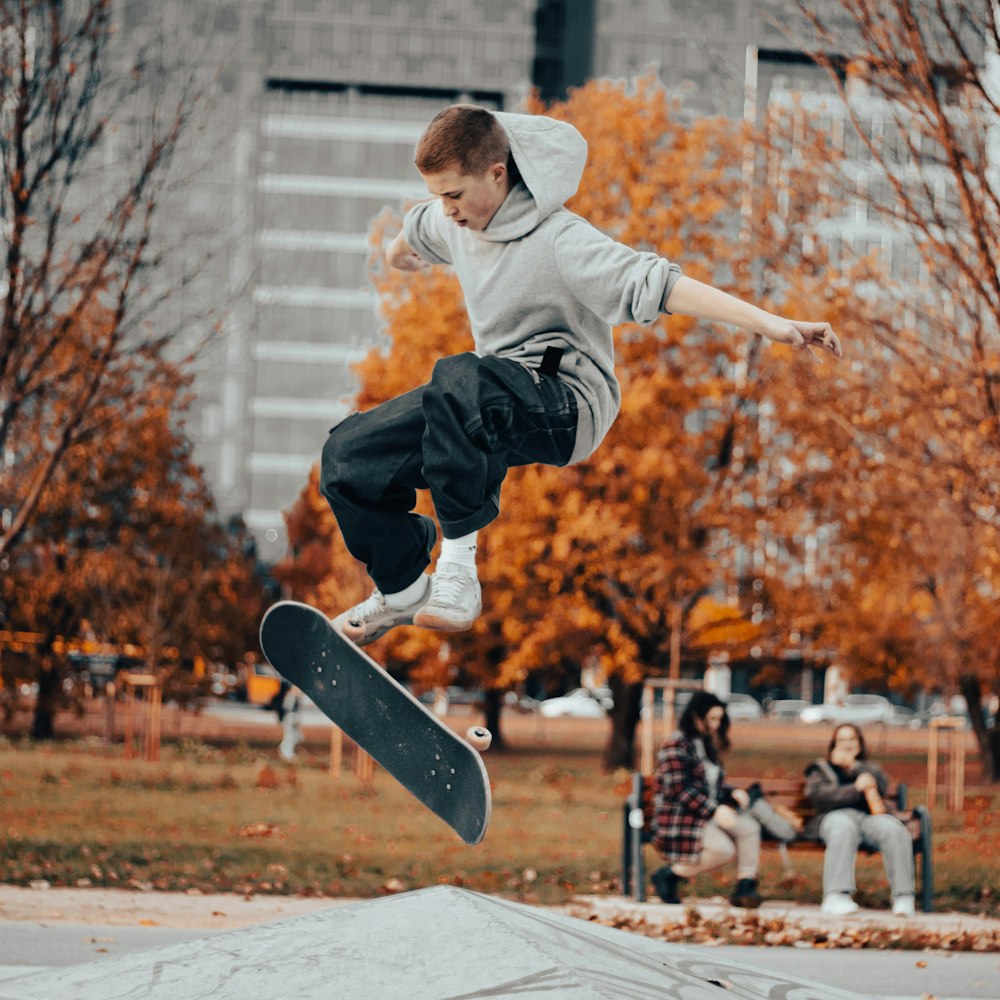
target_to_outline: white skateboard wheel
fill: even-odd
[[[483,727],[473,726],[468,729],[466,733],[466,740],[474,749],[480,752],[487,750],[491,744],[492,738],[491,732]]]

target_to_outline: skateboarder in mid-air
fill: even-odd
[[[323,452],[322,487],[351,553],[364,563],[376,586],[369,598],[338,615],[333,624],[348,638],[363,646],[402,623],[454,631],[469,629],[482,610],[476,567],[476,534],[498,515],[500,488],[509,467],[537,462],[561,466],[587,459],[604,437],[619,411],[620,391],[614,372],[612,325],[628,322],[650,324],[663,312],[726,323],[794,347],[816,346],[840,358],[841,346],[829,324],[785,319],[682,274],[677,263],[617,243],[563,206],[580,184],[587,153],[585,141],[573,126],[546,117],[494,112],[470,105],[449,106],[432,120],[416,146],[416,166],[433,198],[413,207],[385,254],[389,265],[411,272],[434,264],[452,265],[462,287],[476,350],[438,360],[429,383],[363,413],[352,414],[332,430]],[[417,489],[429,489],[444,540],[434,574],[425,574],[437,536],[434,520],[413,512]]]

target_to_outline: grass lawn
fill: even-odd
[[[569,722],[551,727],[542,739],[518,739],[518,750],[486,755],[493,786],[493,819],[484,843],[470,848],[380,770],[371,782],[360,782],[346,766],[340,779],[330,778],[324,740],[312,734],[299,764],[284,765],[275,757],[273,740],[215,745],[188,737],[165,745],[158,763],[124,759],[121,748],[87,738],[41,746],[18,740],[0,740],[0,881],[21,884],[44,879],[52,884],[365,897],[444,882],[532,902],[559,902],[578,894],[619,893],[621,805],[628,788],[627,774],[603,774],[598,763],[603,730],[587,730]],[[936,907],[997,915],[1000,792],[978,792],[969,797],[964,815],[935,815]],[[793,752],[779,741],[769,743],[763,731],[732,754],[727,767],[732,774],[795,775],[817,751],[813,739]],[[777,852],[766,849],[761,879],[765,896],[815,902],[820,893],[821,858],[795,856],[796,875],[784,877]],[[894,778],[910,781],[914,805],[923,799],[918,782],[927,760],[918,748],[889,747],[877,755]],[[878,857],[859,859],[860,902],[886,907],[888,888]],[[728,891],[733,872],[699,877],[692,889],[700,897]]]

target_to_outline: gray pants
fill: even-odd
[[[825,845],[823,894],[838,893],[852,894],[856,891],[855,868],[857,851],[863,843],[880,850],[893,897],[914,894],[914,866],[912,840],[910,833],[900,820],[888,814],[873,816],[856,809],[845,808],[832,811],[823,818],[819,827],[819,834]]]
[[[737,879],[756,879],[758,874],[761,838],[761,829],[757,820],[745,813],[740,813],[733,831],[724,830],[712,819],[704,827],[701,853],[698,862],[686,863],[675,862],[670,866],[675,873],[685,879],[723,866],[735,856],[737,864]]]

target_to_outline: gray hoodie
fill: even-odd
[[[586,161],[587,143],[573,126],[546,117],[495,113],[508,135],[513,158],[521,177],[483,232],[471,232],[445,218],[439,198],[413,206],[404,218],[404,239],[419,256],[433,263],[452,264],[462,288],[478,355],[494,355],[538,367],[547,346],[564,349],[558,375],[575,392],[579,413],[576,443],[570,462],[582,461],[596,449],[620,410],[620,388],[614,373],[613,325],[629,322],[648,324],[656,319],[681,269],[654,254],[634,250],[609,238],[563,205],[578,189]]]

